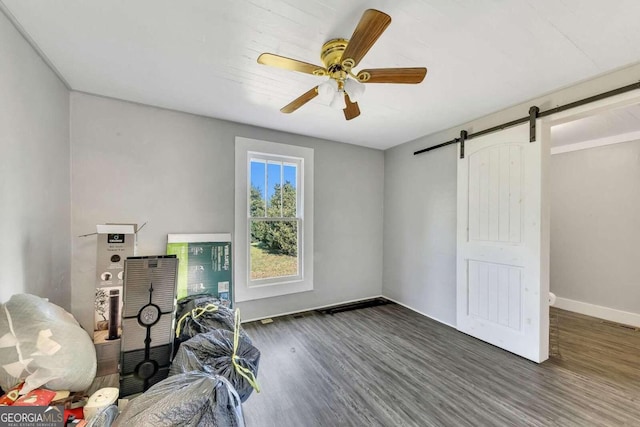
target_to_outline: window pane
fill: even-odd
[[[265,177],[266,165],[264,161],[256,160],[251,159],[250,176],[250,182],[251,184],[249,206],[249,217],[265,217],[265,192],[266,188],[265,181]]]
[[[269,161],[267,165],[267,217],[282,217],[281,206],[281,191],[282,167],[282,163],[278,162],[273,162]]]
[[[270,220],[265,221],[251,220],[252,239],[250,251],[250,279],[255,280],[298,275],[299,268],[298,245],[298,221]]]
[[[296,217],[297,187],[297,166],[294,164],[284,164],[283,169],[283,217]]]

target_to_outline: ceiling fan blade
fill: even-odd
[[[427,73],[427,69],[423,67],[418,67],[414,68],[395,68],[369,69],[360,71],[357,76],[358,80],[363,83],[389,83],[412,84],[416,84],[422,82]]]
[[[384,13],[374,9],[367,9],[364,13],[353,34],[342,56],[341,61],[342,66],[348,69],[354,68],[366,54],[391,22],[391,17]]]
[[[321,76],[327,75],[327,71],[324,67],[285,57],[269,53],[263,53],[258,58],[257,62],[261,64],[294,71]]]
[[[351,101],[347,93],[345,91],[345,98],[346,108],[343,109],[346,120],[350,120],[360,115],[359,105],[355,102],[351,102]]]
[[[299,97],[281,109],[280,111],[284,113],[291,113],[295,111],[314,98],[318,95],[318,87],[316,86]]]

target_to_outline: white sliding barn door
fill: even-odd
[[[548,358],[548,260],[549,252],[547,194],[545,181],[549,149],[547,141],[542,141],[541,125],[537,126],[537,142],[529,143],[529,125],[525,124],[466,141],[464,158],[458,160],[457,277],[457,326],[458,330],[533,361],[542,362]]]

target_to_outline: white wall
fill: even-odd
[[[456,249],[456,170],[457,150],[455,146],[450,146],[415,156],[414,151],[450,140],[459,136],[459,130],[464,129],[471,133],[528,115],[529,106],[535,105],[545,110],[599,93],[636,82],[640,73],[640,65],[636,65],[538,98],[439,133],[421,138],[385,151],[384,241],[383,294],[436,319],[454,325],[456,321],[455,289],[456,283],[455,263]],[[464,99],[459,99],[460,108],[464,108]]]
[[[0,301],[6,301],[12,294],[26,292],[49,298],[53,302],[65,308],[70,309],[70,190],[69,107],[69,93],[66,87],[43,61],[5,16],[0,11],[0,237]]]
[[[640,314],[640,226],[638,222],[640,215],[640,140],[554,155],[551,160],[551,290],[559,297],[628,312]]]
[[[382,286],[382,239],[384,155],[382,151],[269,130],[78,93],[71,93],[72,208],[73,262],[72,266],[73,312],[87,329],[92,321],[94,282],[96,256],[95,237],[79,238],[75,236],[95,231],[96,224],[110,222],[149,223],[138,235],[138,255],[165,254],[167,233],[232,232],[234,227],[234,138],[238,136],[310,147],[315,150],[315,230],[314,291],[238,304],[245,319],[260,317],[380,295]]]

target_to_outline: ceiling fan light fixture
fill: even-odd
[[[331,107],[335,109],[342,109],[346,108],[346,103],[344,97],[344,92],[341,90],[337,90],[339,91],[336,91],[330,104]]]
[[[348,93],[349,97],[352,102],[358,102],[361,97],[365,91],[365,85],[354,79],[349,78],[344,81],[344,90]]]
[[[280,110],[284,113],[292,113],[316,97],[333,108],[343,109],[345,120],[351,120],[361,115],[357,101],[362,97],[365,90],[363,83],[417,84],[422,82],[427,72],[426,67],[378,68],[362,70],[354,74],[353,68],[357,68],[363,58],[375,43],[391,22],[391,17],[385,13],[375,9],[367,9],[363,14],[350,39],[336,38],[323,43],[320,55],[323,65],[321,66],[267,52],[261,54],[258,58],[258,63],[283,69],[330,78],[298,97]]]
[[[333,98],[338,88],[337,82],[333,79],[329,79],[318,86],[318,94],[322,100],[326,102],[330,102]]]

